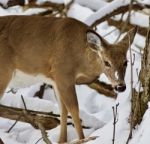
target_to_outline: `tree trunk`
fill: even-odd
[[[134,126],[139,123],[140,123],[146,110],[148,107],[148,101],[150,101],[150,40],[149,42],[150,37],[150,33],[149,31],[147,38],[146,45],[144,49],[144,53],[143,55],[141,71],[140,78],[141,84],[143,88],[143,92],[135,92],[132,99],[132,106],[133,110],[132,108],[133,116],[133,126]]]

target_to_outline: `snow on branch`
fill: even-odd
[[[118,14],[127,12],[129,10],[130,2],[131,1],[120,0],[117,0],[113,1],[105,6],[106,7],[101,8],[101,9],[90,16],[89,16],[85,22],[88,25],[92,27],[93,27],[106,20],[109,18]],[[145,8],[150,8],[150,5],[146,4],[138,3],[133,3],[132,8],[132,10],[141,10]]]
[[[98,11],[92,15],[87,19],[85,23],[90,26],[91,24],[92,26],[95,22],[96,21],[97,21],[104,18],[106,16],[111,13],[117,9],[122,6],[125,6],[129,4],[129,2],[122,0],[117,0],[113,1],[105,6],[105,7],[102,8]]]

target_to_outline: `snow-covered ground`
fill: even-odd
[[[130,112],[130,100],[131,96],[130,75],[130,63],[129,61],[126,74],[125,79],[127,86],[127,90],[123,93],[119,93],[116,100],[109,98],[99,94],[95,91],[91,89],[84,85],[80,86],[76,86],[80,109],[80,116],[83,122],[83,125],[90,127],[90,129],[84,129],[85,136],[97,136],[99,137],[95,140],[88,142],[90,144],[112,144],[113,128],[113,114],[112,107],[119,103],[117,117],[118,117],[118,121],[116,125],[116,135],[115,144],[125,144],[127,140],[129,133],[129,129],[130,129],[128,121]],[[59,113],[59,109],[54,93],[52,89],[47,89],[44,94],[44,99],[33,98],[34,93],[39,89],[41,83],[36,83],[38,84],[32,86],[19,89],[16,94],[9,93],[5,93],[1,101],[1,103],[9,106],[25,108],[21,99],[21,95],[23,95],[28,109],[50,112]],[[13,125],[14,121],[2,118],[0,118],[0,136],[5,144],[34,144],[41,138],[41,134],[40,130],[35,129],[30,125],[19,121],[10,133],[5,132]],[[71,8],[68,13],[68,17],[73,17],[86,23],[90,24],[93,20],[99,16],[99,11],[103,12],[102,16],[108,8],[106,7],[107,3],[103,1],[101,2],[95,0],[96,4],[94,5],[89,5],[93,1],[89,0],[86,2],[82,0],[77,0],[77,3],[73,4]],[[129,144],[150,144],[150,105],[149,105],[142,122],[133,132],[133,137]],[[138,80],[137,69],[139,74],[141,66],[141,57],[140,50],[136,46],[140,47],[144,47],[145,43],[145,38],[137,34],[134,41],[132,45],[133,52],[131,53],[135,54],[135,59],[133,69],[133,73],[134,79],[133,85],[138,89],[139,84]],[[106,36],[104,36],[115,28],[108,26],[106,21],[98,26],[97,32],[101,35],[105,37],[109,42],[113,43],[117,38],[120,32],[117,30]],[[25,11],[19,6],[16,6],[5,10],[0,7],[0,15],[28,15],[44,10],[42,9],[32,9]],[[50,139],[53,143],[56,143],[59,136],[60,125],[52,130],[47,131]],[[68,128],[68,141],[72,141],[78,138],[77,137],[74,127],[70,125]],[[134,18],[138,15],[132,15],[134,23],[139,22],[140,17],[144,21],[139,23],[144,26],[148,23],[148,19],[139,14],[138,17],[138,21]],[[119,3],[113,2],[118,6],[122,1],[116,0]],[[102,75],[100,79],[104,80],[108,79]],[[42,144],[44,143],[41,139],[37,144]],[[127,57],[130,62],[129,53],[128,51]],[[4,2],[5,5],[7,1],[0,0],[0,2]],[[39,0],[40,3],[43,0]],[[61,0],[57,1],[61,3]],[[10,89],[8,88],[6,92]],[[86,6],[91,8],[84,7]],[[94,11],[99,10],[96,12]]]

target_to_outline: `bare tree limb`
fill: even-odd
[[[124,32],[128,31],[133,28],[136,27],[138,27],[138,33],[144,36],[146,36],[147,32],[147,28],[146,27],[142,27],[138,25],[129,23],[128,24],[123,31]],[[119,20],[119,21],[112,19],[108,19],[107,21],[109,25],[117,27],[120,31],[121,30],[123,26],[124,26],[126,22],[122,21]]]
[[[42,4],[37,4],[37,2],[36,4],[37,0],[29,0],[29,2],[26,6],[25,1],[26,0],[9,0],[7,4],[7,7],[4,6],[4,8],[6,8],[18,5],[23,6],[25,6],[29,8],[36,8],[34,7],[39,8],[51,8],[56,10],[60,10],[61,12],[62,8],[63,10],[65,6],[64,3],[56,3],[48,1],[43,2]]]

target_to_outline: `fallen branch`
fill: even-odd
[[[16,120],[9,130],[7,132],[11,131],[11,130],[18,121],[29,123],[34,127],[37,129],[38,129],[38,127],[37,123],[41,123],[46,130],[48,130],[54,128],[60,124],[60,119],[59,121],[60,115],[58,114],[54,114],[51,112],[44,112],[29,110],[18,108],[11,107],[2,105],[0,103],[0,112],[1,110],[0,117],[1,117],[13,120]],[[82,128],[89,129],[90,127],[82,125]],[[71,125],[73,126],[75,125],[71,122],[68,122],[67,125]],[[71,116],[68,116],[68,119],[71,119]]]
[[[33,127],[38,128],[37,124],[36,123],[37,121],[41,123],[45,129],[50,129],[55,128],[58,124],[59,126],[60,122],[58,118],[56,118],[60,116],[58,115],[56,115],[50,112],[51,113],[46,112],[42,112],[29,110],[28,111],[27,113],[26,110],[20,108],[16,108],[5,106],[0,104],[0,117],[7,118],[13,120],[18,120],[18,117],[20,117],[19,120],[20,121],[28,123],[30,123]]]

